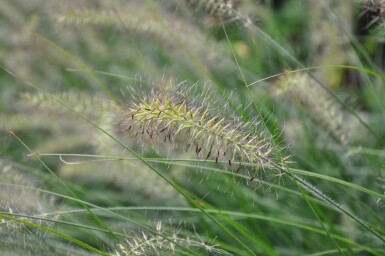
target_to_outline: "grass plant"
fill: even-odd
[[[0,92],[0,255],[279,255],[385,255],[384,192],[385,91],[384,86],[384,2],[379,0],[331,1],[172,0],[70,1],[39,1],[3,0],[0,12]]]

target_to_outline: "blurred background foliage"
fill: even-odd
[[[137,160],[115,160],[132,156],[116,143],[50,97],[34,89],[22,81],[28,81],[59,99],[116,137],[125,141],[142,156],[162,160],[153,164],[163,173],[179,184],[207,209],[235,211],[256,216],[226,215],[225,222],[253,252],[264,255],[317,255],[338,254],[338,248],[325,232],[298,189],[287,177],[280,178],[273,174],[263,174],[260,181],[248,182],[249,178],[237,178],[219,173],[227,169],[210,162],[174,162],[175,159],[196,159],[194,152],[173,152],[172,148],[155,148],[123,133],[119,123],[128,101],[147,94],[153,88],[171,87],[182,82],[194,88],[195,96],[207,89],[230,103],[233,109],[224,111],[220,102],[201,102],[212,107],[220,115],[234,115],[245,121],[264,120],[268,129],[275,137],[284,157],[291,155],[292,167],[338,179],[367,188],[380,194],[384,193],[385,90],[383,78],[340,66],[354,66],[384,75],[384,4],[379,0],[334,1],[302,0],[246,0],[202,1],[152,0],[86,1],[2,0],[0,10],[0,179],[0,210],[18,216],[40,216],[37,220],[25,218],[36,224],[49,227],[85,242],[105,252],[123,255],[155,255],[182,254],[184,246],[190,248],[197,254],[244,254],[235,242],[198,212],[180,210],[192,206],[166,182]],[[50,234],[40,233],[34,229],[4,221],[0,227],[0,251],[6,255],[85,255],[89,252]],[[316,199],[312,198],[323,224],[334,234],[349,240],[337,239],[339,246],[349,254],[366,255],[372,254],[383,255],[385,247],[348,218]],[[311,182],[383,233],[383,199],[321,178],[309,177]],[[106,207],[140,207],[119,212],[124,216],[165,236],[144,235],[147,229],[101,211],[94,217],[83,205],[58,195],[74,196],[8,132],[13,131],[37,154],[62,154],[62,158],[55,156],[41,156],[49,168],[83,201]],[[300,67],[339,65],[279,76],[246,86],[264,78]],[[106,232],[81,228],[75,224],[111,230]],[[176,236],[179,250],[172,249],[169,240]],[[78,154],[98,155],[103,161],[82,157]],[[349,109],[367,124],[370,129],[364,127]],[[58,194],[47,194],[32,188],[44,189]],[[301,223],[308,228],[293,227]],[[334,95],[346,104],[341,105]]]

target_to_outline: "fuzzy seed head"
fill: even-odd
[[[202,238],[195,234],[186,236],[180,234],[176,231],[170,233],[159,229],[157,233],[151,234],[143,232],[130,235],[123,243],[119,244],[113,255],[117,256],[130,255],[178,255],[179,251],[184,249],[179,247],[181,246],[191,248],[192,250],[203,253],[206,255],[231,255],[231,254],[219,248],[214,244],[215,240],[203,241]],[[162,225],[158,221],[157,228]]]
[[[294,103],[305,108],[310,118],[318,125],[324,128],[325,130],[333,139],[342,144],[346,144],[350,135],[350,130],[345,124],[346,114],[334,101],[330,96],[330,95],[320,88],[310,76],[305,73],[296,73],[294,74],[285,75],[281,77],[276,85],[275,93],[279,95],[283,93],[290,96]]]
[[[256,169],[267,167],[272,168],[274,151],[270,138],[253,124],[249,123],[243,123],[239,119],[222,116],[203,105],[199,106],[195,106],[189,102],[188,98],[184,96],[180,97],[176,97],[171,93],[158,93],[152,92],[150,96],[145,97],[136,102],[132,102],[128,107],[126,112],[123,116],[122,128],[135,137],[144,137],[153,141],[156,141],[162,145],[166,143],[171,143],[182,146],[186,151],[190,150],[195,152],[198,156],[206,160],[211,159],[217,162],[222,161],[229,164],[236,163],[251,165]]]
[[[239,0],[186,0],[189,4],[194,6],[195,5],[202,6],[208,14],[212,15],[216,15],[226,20],[232,19],[233,21],[238,19],[236,12],[236,8],[239,6],[240,2]]]

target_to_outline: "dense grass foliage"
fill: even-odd
[[[385,255],[385,141],[384,2],[380,0],[264,0],[161,0],[73,1],[3,0],[0,9],[0,223],[0,255]]]

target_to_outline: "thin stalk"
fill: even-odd
[[[308,182],[299,177],[299,176],[291,174],[291,172],[277,165],[275,167],[279,169],[281,171],[287,174],[298,184],[307,191],[309,192],[316,197],[324,201],[329,204],[342,213],[348,216],[374,235],[383,242],[385,243],[385,238],[362,220],[349,211],[343,207],[338,203],[326,195],[317,188],[312,185]]]

